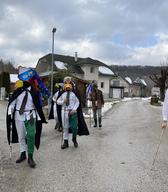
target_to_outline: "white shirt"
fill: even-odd
[[[62,105],[63,108],[61,109],[70,110],[77,110],[77,109],[79,106],[79,101],[75,94],[71,91],[70,90],[69,100],[69,104],[67,107],[66,104],[64,101],[66,99],[67,93],[68,92],[64,92],[57,100],[57,104],[59,105]]]
[[[165,98],[163,104],[162,112],[163,118],[164,121],[168,121],[168,89],[167,89],[165,94]]]
[[[15,106],[16,106],[15,119],[16,120],[22,121],[29,120],[30,118],[31,113],[33,116],[33,118],[36,118],[36,113],[37,113],[38,120],[40,120],[40,118],[38,114],[35,109],[35,107],[30,92],[29,92],[31,88],[31,87],[26,88],[29,90],[28,92],[28,96],[27,101],[25,108],[25,112],[24,113],[20,115],[19,112],[19,110],[21,106],[23,99],[25,95],[26,91],[23,91],[9,106],[8,111],[8,115],[12,115],[14,111]]]

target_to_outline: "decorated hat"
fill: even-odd
[[[73,79],[69,76],[65,76],[67,77],[64,77],[64,83],[68,81],[69,82],[73,81],[71,80]]]
[[[23,81],[21,80],[17,80],[15,84],[15,88],[17,89],[18,88],[23,87]]]
[[[36,71],[32,68],[28,68],[20,66],[19,65],[18,72],[18,76],[19,80],[25,81],[29,81],[36,73]]]

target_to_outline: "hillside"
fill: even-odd
[[[154,74],[159,75],[160,75],[161,66],[156,66],[158,67],[152,66],[126,66],[112,65],[114,66],[110,66],[110,67],[114,73],[115,72],[118,76],[119,75],[123,77],[129,76],[130,77],[134,80],[135,79],[138,77],[142,78],[145,77],[149,77],[149,76]]]
[[[0,73],[5,72],[9,72],[11,74],[16,74],[17,72],[16,68],[14,68],[13,64],[9,62],[7,62],[7,63],[2,60],[0,60]]]

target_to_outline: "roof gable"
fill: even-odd
[[[54,64],[53,69],[54,67],[53,71],[64,70],[62,69],[67,70],[73,73],[75,73],[84,74],[84,73],[81,67],[84,65],[86,65],[103,66],[107,68],[108,68],[107,65],[97,60],[92,59],[88,57],[86,58],[82,58],[78,57],[77,61],[75,61],[75,57],[62,55],[56,54],[54,54]],[[51,71],[52,54],[49,54],[45,56],[41,58],[40,58],[36,66],[36,69],[39,74],[47,71]],[[113,73],[112,71],[107,75],[112,75]],[[104,74],[100,72],[102,71],[99,72],[102,74]],[[105,73],[105,72],[103,73],[106,75]],[[107,72],[107,69],[106,70]]]

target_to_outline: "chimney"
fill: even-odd
[[[75,59],[74,57],[75,61],[76,63],[78,59],[78,57],[77,52],[75,52]]]

